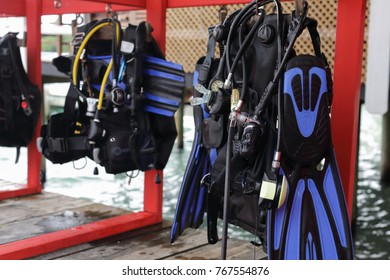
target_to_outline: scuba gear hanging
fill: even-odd
[[[204,177],[202,181],[208,189],[206,206],[209,243],[214,243],[218,241],[217,228],[217,219],[222,218],[225,175],[229,175],[232,183],[229,193],[229,211],[227,220],[232,224],[239,226],[262,238],[265,233],[263,218],[258,205],[258,196],[267,158],[272,158],[272,149],[274,145],[276,129],[272,124],[276,116],[275,106],[271,107],[264,117],[268,121],[265,125],[256,119],[255,108],[261,97],[263,92],[273,76],[278,54],[278,34],[283,37],[287,32],[291,16],[279,14],[265,14],[254,1],[239,11],[233,13],[217,26],[211,27],[213,36],[209,38],[208,47],[218,41],[221,52],[221,59],[213,58],[213,55],[207,55],[197,66],[199,72],[198,85],[194,85],[194,97],[191,102],[195,109],[202,107],[205,112],[203,123],[195,122],[196,131],[201,130],[197,135],[202,135],[201,147],[213,155],[212,166],[210,174]],[[194,226],[184,221],[186,218],[177,211],[171,234],[171,241],[175,240],[185,228]],[[231,134],[232,148],[227,150],[228,136],[226,128],[230,122],[229,118],[230,108],[239,102],[241,109],[236,111],[235,122],[237,126]],[[181,205],[187,205],[191,199],[185,196],[184,190],[191,184],[201,189],[193,193],[201,192],[204,186],[198,182],[183,180],[182,189],[179,197],[177,210],[181,209]],[[191,174],[194,165],[190,165],[192,156],[197,156],[192,151],[190,157],[185,174]],[[228,150],[232,155],[231,161],[227,159]],[[262,6],[274,1],[261,1]],[[229,163],[231,167],[231,172],[225,172]],[[273,31],[273,36],[266,36],[269,30]],[[193,151],[200,151],[198,146],[193,146]],[[254,67],[256,71],[249,71],[249,66]],[[265,158],[263,151],[271,156]],[[245,61],[252,61],[251,66]],[[189,212],[183,211],[184,216]]]
[[[292,57],[287,61],[280,83],[279,94],[281,110],[278,118],[280,139],[276,148],[280,165],[280,171],[284,176],[288,189],[284,204],[279,208],[273,207],[268,211],[267,234],[267,246],[269,259],[353,259],[353,244],[350,224],[342,185],[333,148],[330,121],[330,111],[332,100],[332,76],[326,57],[321,51],[320,38],[317,29],[317,21],[306,17],[301,28],[309,30],[315,56],[305,54]],[[307,13],[307,4],[304,2],[303,16]],[[272,199],[277,200],[278,196]]]
[[[209,40],[209,45],[215,41],[220,44],[221,58],[210,61],[205,58],[199,71],[198,84],[194,86],[194,97],[191,102],[195,109],[200,107],[208,113],[203,121],[203,126],[195,122],[196,136],[202,135],[202,142],[197,141],[190,156],[196,158],[199,147],[206,148],[206,153],[216,152],[217,156],[211,163],[211,172],[202,177],[201,183],[191,182],[198,191],[184,192],[189,183],[183,180],[177,209],[195,209],[190,194],[201,192],[205,184],[208,189],[206,210],[209,243],[215,243],[218,239],[216,224],[218,218],[223,218],[221,258],[225,260],[228,223],[236,225],[259,237],[271,258],[352,258],[352,246],[348,219],[340,180],[331,143],[329,109],[332,98],[331,73],[325,57],[320,50],[320,42],[315,20],[307,17],[308,6],[306,1],[297,13],[283,14],[279,0],[265,1],[253,1],[242,9],[233,13],[223,24],[213,27],[215,36]],[[294,43],[306,27],[310,33],[316,57],[305,55],[295,56]],[[185,219],[187,211],[177,212],[171,234],[171,240],[177,238],[186,227],[195,227]],[[275,13],[266,14],[260,7],[274,2]],[[185,175],[195,173],[191,157]],[[209,68],[213,74],[209,77],[200,71]]]
[[[78,150],[71,145],[66,145],[66,149],[61,150],[61,157],[66,156],[60,163],[87,156],[106,168],[106,172],[114,174],[134,170],[163,169],[167,163],[176,135],[176,128],[173,116],[180,104],[184,83],[183,66],[166,61],[151,34],[152,29],[149,23],[143,22],[136,26],[130,25],[122,32],[119,22],[115,19],[109,18],[80,27],[74,39],[74,57],[71,70],[66,68],[63,58],[52,61],[58,68],[72,73],[70,86],[63,112],[58,118],[68,125],[72,123],[81,123],[85,129],[76,134],[72,132],[61,137],[64,142],[72,142],[72,139],[77,138],[77,148],[84,145],[84,149]],[[42,145],[44,156],[53,161],[54,151],[46,144],[59,136],[51,134],[42,126]],[[101,33],[109,35],[111,30],[111,39],[101,38]],[[149,109],[159,107],[156,111]]]
[[[79,159],[86,156],[93,158],[92,146],[89,144],[88,137],[90,129],[90,121],[94,116],[97,110],[97,101],[99,96],[100,90],[95,88],[93,82],[100,80],[101,84],[105,74],[110,72],[107,66],[102,67],[98,67],[86,59],[87,53],[95,54],[100,53],[107,55],[111,54],[111,40],[91,40],[92,36],[99,30],[108,25],[112,25],[111,19],[105,19],[99,22],[95,21],[79,28],[73,40],[74,52],[75,57],[71,59],[62,57],[54,60],[54,64],[60,70],[67,74],[71,73],[71,81],[68,92],[66,96],[63,113],[59,113],[49,118],[47,125],[43,125],[41,129],[41,136],[38,142],[38,148],[46,158],[53,162],[61,164]],[[93,76],[89,80],[91,70],[97,68],[101,69],[102,78]],[[80,56],[84,48],[86,48],[83,59],[83,64],[80,66]],[[101,88],[104,94],[104,87]],[[67,66],[72,66],[68,70]],[[98,66],[102,66],[101,62]]]
[[[33,137],[40,111],[41,103],[41,95],[38,87],[31,83],[24,69],[21,58],[19,46],[17,44],[17,33],[8,33],[0,39],[0,146],[13,147],[17,148],[16,162],[18,162],[20,151],[20,147],[24,147],[29,144]]]

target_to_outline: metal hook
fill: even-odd
[[[111,4],[107,3],[105,8],[106,12],[106,17],[108,18],[110,13],[114,12],[113,11]]]
[[[76,19],[76,24],[79,25],[83,24],[84,23],[84,19],[80,14],[76,14],[76,18],[75,21]]]
[[[53,3],[53,4],[56,9],[60,9],[62,7],[62,3],[61,0],[54,0]]]
[[[303,14],[304,6],[305,1],[303,0],[295,0],[295,8],[296,14],[297,16],[301,16]]]
[[[113,11],[111,4],[107,3],[106,6],[106,16],[107,18],[109,17],[113,17],[111,18],[117,19],[117,13]]]

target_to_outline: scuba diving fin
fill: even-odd
[[[195,130],[194,138],[191,151],[182,182],[180,190],[175,213],[170,236],[171,244],[177,239],[186,228],[197,228],[202,224],[204,213],[206,209],[208,188],[208,175],[211,170],[212,160],[214,152],[207,149],[204,144],[204,132],[203,134],[204,121],[209,117],[209,113],[205,109],[204,105],[193,107]],[[195,71],[193,81],[194,85],[200,84],[205,85],[208,83],[218,64],[218,60],[214,59],[215,43],[211,30],[209,30],[209,41],[207,49],[207,55],[198,60]],[[194,99],[201,97],[203,94],[194,89]]]
[[[287,194],[282,207],[269,209],[267,227],[267,247],[269,259],[353,259],[353,247],[350,224],[342,185],[333,148],[331,135],[330,110],[332,99],[332,77],[325,56],[321,53],[319,36],[316,27],[317,21],[307,18],[305,24],[312,38],[314,49],[316,55],[299,55],[292,58],[287,62],[280,89],[281,104],[281,113],[279,117],[280,143],[276,153],[280,153],[277,157],[280,161],[280,174],[283,174],[288,185]]]

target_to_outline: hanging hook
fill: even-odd
[[[108,19],[109,15],[110,14],[113,12],[111,4],[107,3],[106,6],[105,11],[106,9],[106,16]]]
[[[306,1],[302,0],[295,0],[295,8],[296,14],[297,16],[301,16],[303,14],[304,6],[304,2]]]
[[[109,17],[111,17],[115,19],[117,18],[117,16],[116,12],[113,11],[112,6],[110,3],[107,3],[106,6],[106,15],[107,19]]]
[[[53,4],[56,9],[60,9],[62,7],[62,3],[61,0],[54,0],[53,3]]]
[[[76,13],[76,18],[75,18],[77,26],[78,25],[80,25],[84,23],[84,19],[79,13],[77,15]]]

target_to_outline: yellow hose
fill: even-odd
[[[77,81],[77,75],[78,67],[81,55],[87,43],[94,33],[103,27],[112,24],[111,22],[105,22],[96,26],[87,34],[79,48],[75,58],[72,71],[73,83],[76,87]],[[111,57],[110,62],[107,68],[102,81],[100,90],[99,94],[99,98],[97,108],[99,110],[101,110],[103,102],[104,96],[104,88],[109,76],[110,71],[111,72],[113,64],[113,57]],[[116,44],[119,44],[120,27],[118,22],[116,22],[117,27],[116,30]]]
[[[101,110],[103,104],[104,94],[104,86],[106,83],[108,79],[110,71],[111,71],[113,63],[113,59],[111,58],[110,62],[104,75],[101,86],[99,94],[99,98],[97,106],[97,110]]]

